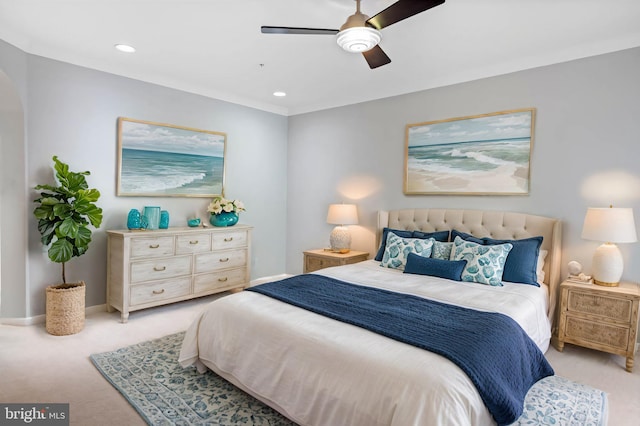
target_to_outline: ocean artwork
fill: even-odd
[[[219,132],[201,130],[156,123],[119,118],[119,169],[117,187],[117,196],[179,196],[210,197],[223,194],[226,134]]]
[[[439,194],[476,195],[480,194],[515,195],[528,194],[529,190],[531,148],[532,150],[535,109],[525,109],[407,125],[406,130],[406,146],[404,192],[408,194]]]

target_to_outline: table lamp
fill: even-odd
[[[618,286],[623,272],[623,257],[615,243],[629,243],[637,241],[637,237],[632,208],[610,208],[588,208],[585,218],[581,238],[604,242],[594,253],[592,265],[592,273],[595,284],[606,286]]]
[[[330,204],[327,216],[327,223],[337,225],[330,234],[330,246],[332,251],[342,253],[347,253],[350,251],[351,237],[350,232],[346,226],[347,225],[358,224],[358,219],[356,205],[352,204]]]

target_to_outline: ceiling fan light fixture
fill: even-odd
[[[337,35],[337,44],[343,49],[348,52],[357,53],[368,51],[377,45],[381,39],[380,31],[370,27],[351,27],[340,31]]]

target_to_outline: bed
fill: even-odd
[[[187,330],[180,356],[182,366],[195,365],[200,371],[211,370],[301,425],[479,425],[496,424],[495,412],[488,410],[484,395],[479,393],[476,378],[472,381],[467,369],[438,352],[432,352],[349,323],[331,318],[254,291],[244,291],[213,301]],[[560,249],[561,223],[556,219],[519,213],[448,209],[404,209],[378,212],[377,243],[382,243],[385,228],[399,231],[431,233],[455,230],[469,237],[527,241],[532,238],[543,237],[538,252],[545,253],[544,262],[536,263],[540,286],[503,282],[501,286],[485,285],[405,272],[400,269],[381,267],[381,261],[373,260],[316,271],[311,280],[336,280],[356,290],[379,291],[427,301],[471,309],[476,314],[506,315],[518,324],[538,352],[545,353],[549,344],[560,275]]]

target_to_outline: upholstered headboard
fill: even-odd
[[[545,275],[544,282],[549,286],[549,310],[548,314],[552,324],[555,323],[555,309],[560,282],[561,254],[561,222],[557,219],[520,213],[481,210],[443,209],[404,209],[400,210],[379,211],[376,238],[377,247],[379,246],[383,228],[388,227],[393,229],[418,230],[425,232],[430,232],[455,229],[479,237],[489,237],[497,239],[520,239],[539,236],[544,238],[540,249],[548,251],[544,267]]]

